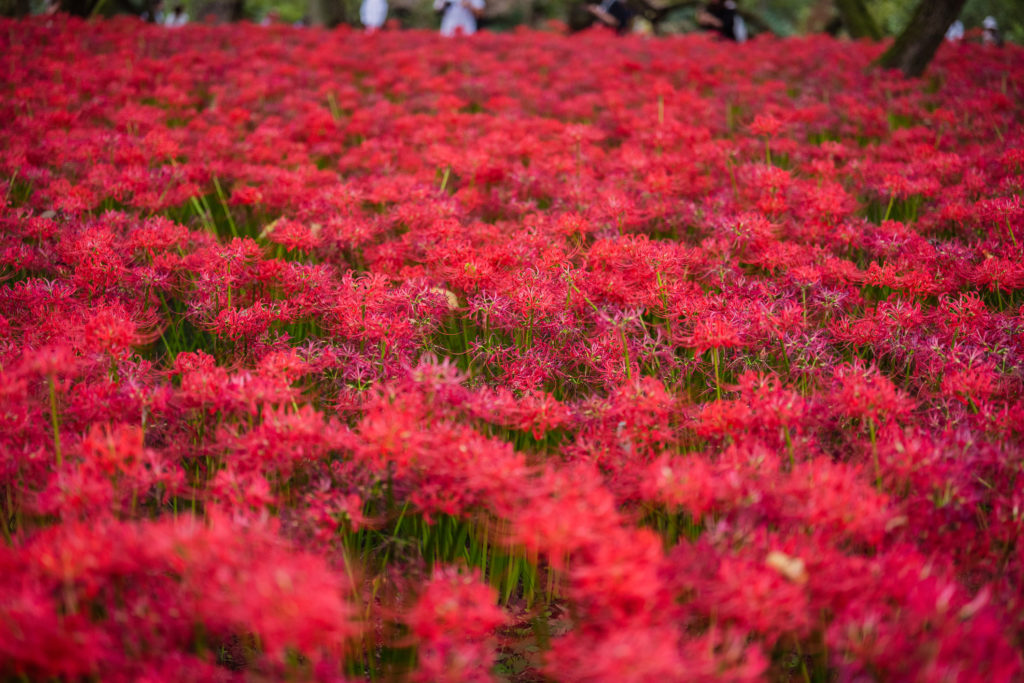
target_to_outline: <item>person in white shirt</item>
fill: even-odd
[[[189,21],[189,15],[184,11],[184,6],[179,4],[175,6],[172,12],[165,15],[163,19],[163,25],[172,28],[177,28],[186,25]]]
[[[144,10],[140,18],[144,21],[162,25],[164,22],[163,4],[162,0],[153,1],[151,8]]]
[[[945,39],[949,42],[953,42],[953,43],[961,41],[964,37],[965,31],[964,24],[958,19],[952,23],[945,34]]]
[[[360,20],[368,33],[376,31],[385,23],[388,10],[388,5],[387,0],[363,0],[360,9]]]
[[[999,31],[997,20],[992,16],[987,16],[983,22],[982,44],[987,45],[1002,46],[1003,42],[1002,37]]]
[[[434,0],[434,10],[442,12],[440,32],[445,36],[452,36],[459,32],[466,35],[475,33],[477,26],[477,18],[482,15],[484,7],[484,0]]]

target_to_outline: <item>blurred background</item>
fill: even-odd
[[[850,12],[865,10],[872,17],[880,37],[897,35],[906,24],[917,3],[904,0],[738,0],[737,4],[753,35],[765,32],[786,36],[826,31],[841,36],[863,37],[863,32],[850,31],[841,19]],[[163,0],[163,11],[169,11],[176,5],[182,5],[192,21],[244,21],[336,26],[341,24],[359,25],[359,0]],[[503,31],[522,25],[541,27],[553,20],[563,22],[571,28],[580,30],[590,23],[583,0],[487,0],[481,27],[486,30]],[[160,0],[0,0],[0,15],[15,16],[43,13],[59,4],[61,10],[82,16],[112,16],[116,14],[152,15]],[[662,34],[684,33],[696,30],[695,15],[702,2],[688,0],[627,0],[638,16],[633,30]],[[960,16],[970,39],[972,31],[979,31],[986,16],[994,16],[1005,41],[1024,44],[1024,0],[968,0]],[[389,18],[405,28],[437,28],[439,20],[432,8],[432,0],[389,0]]]

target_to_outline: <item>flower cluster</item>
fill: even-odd
[[[1024,673],[1024,50],[944,45],[924,83],[868,67],[881,47],[816,37],[725,45],[701,36],[661,39],[521,31],[445,41],[430,33],[193,25],[172,33],[126,19],[86,22],[58,16],[0,24],[0,528],[0,670],[17,679],[564,681],[764,680],[1013,681]]]

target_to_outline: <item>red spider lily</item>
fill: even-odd
[[[750,130],[754,135],[761,136],[774,137],[783,126],[783,122],[770,113],[766,114],[757,114],[750,126]]]
[[[0,23],[0,193],[0,668],[19,678],[485,680],[498,676],[563,680],[784,680],[798,667],[809,679],[1014,680],[1020,677],[1024,606],[1021,289],[1024,56],[1019,48],[941,47],[926,83],[868,69],[880,46],[763,36],[735,50],[696,36],[645,40],[604,35],[485,34],[451,44],[428,32],[195,25],[172,32],[120,19],[85,23],[61,16]]]
[[[413,634],[421,642],[418,668],[414,675],[414,680],[429,681],[490,681],[490,668],[494,660],[494,643],[490,636],[496,628],[506,623],[507,617],[495,604],[497,597],[496,592],[473,575],[461,575],[457,570],[436,570],[431,580],[426,583],[416,605],[408,612],[407,619]]]
[[[5,650],[2,655],[9,669],[51,675],[93,672],[101,659],[125,674],[169,653],[187,647],[197,621],[214,634],[242,626],[256,629],[273,657],[281,657],[289,645],[316,657],[327,651],[339,651],[358,629],[343,598],[345,584],[312,557],[290,551],[263,528],[243,530],[222,519],[209,528],[187,519],[176,523],[128,524],[105,521],[94,527],[69,524],[18,551],[6,550],[6,565],[19,573],[5,581]],[[88,646],[81,656],[38,659],[39,650],[32,644],[48,642],[54,647]],[[120,606],[100,620],[89,619],[90,605],[105,603],[110,592],[121,592]],[[166,611],[159,615],[152,611],[161,601]],[[206,591],[217,585],[215,601]],[[114,647],[123,653],[113,660]]]
[[[719,316],[708,317],[697,320],[693,333],[682,340],[684,344],[693,348],[696,354],[700,354],[710,349],[733,348],[743,346],[743,342],[740,335],[740,330],[731,322]]]

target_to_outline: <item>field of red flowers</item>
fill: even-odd
[[[430,33],[198,26],[171,31],[126,20],[86,23],[60,17],[0,26],[0,511],[0,679],[13,680],[757,681],[1007,681],[1021,676],[1024,647],[1024,49],[944,45],[925,80],[913,81],[869,67],[882,47],[811,38],[724,45],[701,36],[653,40],[521,31],[445,41]]]

